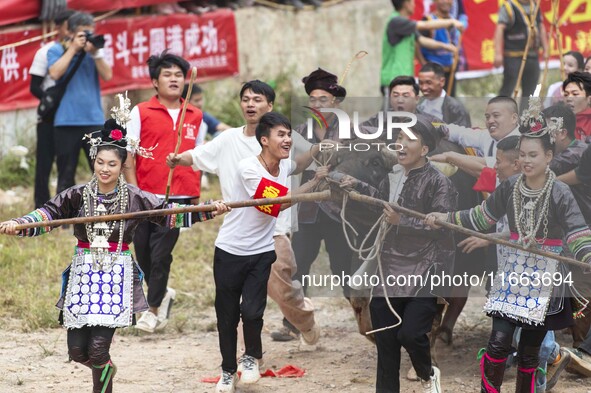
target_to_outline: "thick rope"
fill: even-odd
[[[346,219],[346,208],[348,200],[348,191],[344,190],[343,201],[340,215],[343,225],[344,235],[349,247],[355,252],[357,252],[360,259],[364,262],[376,258],[378,263],[378,270],[382,286],[383,294],[389,309],[398,321],[398,322],[392,325],[377,329],[372,330],[365,333],[367,335],[391,329],[401,325],[402,319],[391,304],[386,288],[381,255],[382,246],[386,236],[392,227],[387,221],[385,214],[382,214],[370,229],[361,243],[358,249],[353,246],[349,238],[347,230],[347,226],[351,228],[357,236],[358,233]],[[373,245],[367,248],[363,248],[371,235],[377,227],[378,229]],[[366,252],[369,253],[365,256],[362,254]],[[370,295],[370,303],[372,297]]]

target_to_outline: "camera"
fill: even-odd
[[[103,48],[105,44],[105,40],[104,35],[94,35],[91,31],[87,30],[86,29],[85,33],[87,41],[88,41],[93,44],[95,48],[99,49]]]

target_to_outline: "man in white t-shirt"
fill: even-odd
[[[235,176],[240,168],[240,161],[245,158],[257,155],[261,152],[261,147],[256,140],[255,131],[261,117],[272,110],[275,94],[272,88],[264,82],[254,80],[244,84],[240,92],[241,108],[247,125],[237,128],[228,129],[206,144],[177,156],[169,155],[167,164],[173,167],[177,165],[188,166],[218,175],[220,181],[222,196],[225,200],[230,200],[235,184]],[[291,216],[288,209],[280,213],[274,232],[275,248],[277,259],[272,268],[268,289],[269,296],[278,303],[282,312],[292,324],[301,331],[303,344],[314,345],[319,337],[319,331],[314,320],[314,308],[309,298],[305,298],[301,285],[295,285],[291,278],[296,268],[289,235],[291,228]],[[307,145],[303,150],[310,152],[310,145],[304,140]]]
[[[54,143],[54,135],[53,119],[49,119],[45,120],[39,119],[37,126],[37,133],[34,198],[35,208],[39,208],[50,199],[49,184],[49,179],[55,156]],[[68,18],[76,12],[72,10],[64,10],[57,15],[54,21],[56,25],[56,40],[45,44],[36,53],[34,59],[29,70],[31,76],[30,87],[31,94],[40,100],[48,88],[55,85],[55,81],[48,75],[48,63],[47,54],[49,50],[55,43],[63,40],[68,35]]]

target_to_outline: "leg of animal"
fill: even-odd
[[[322,212],[319,212],[319,220],[322,224],[323,228],[323,234],[327,251],[328,252],[331,271],[333,275],[343,276],[345,275],[349,276],[353,273],[351,268],[351,264],[353,253],[346,241],[342,228],[342,224],[335,221]],[[343,292],[345,297],[349,299],[351,290],[350,286],[343,282]]]
[[[307,286],[302,276],[309,275],[311,265],[312,265],[318,255],[322,239],[322,235],[318,224],[301,224],[300,222],[298,231],[294,233],[292,245],[296,260],[297,270],[293,278],[294,280],[298,280],[303,286],[305,293]]]
[[[267,288],[268,294],[279,306],[284,317],[294,326],[300,331],[309,331],[315,326],[314,313],[314,307],[310,299],[305,296],[300,282],[291,280],[297,269],[294,255],[289,238],[285,235],[279,235],[274,237],[275,243],[275,251],[277,255],[277,259],[272,265]]]

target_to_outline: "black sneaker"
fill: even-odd
[[[292,325],[288,320],[284,318],[283,321],[283,327],[277,331],[271,333],[271,337],[273,341],[281,342],[285,342],[294,340],[298,340],[300,336],[299,330]]]

